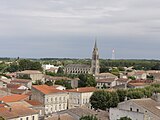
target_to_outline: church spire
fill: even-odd
[[[99,67],[100,69],[99,64],[99,55],[97,45],[97,41],[95,38],[95,43],[94,48],[92,53],[92,57],[91,68],[91,73],[95,75],[98,74],[99,74]]]
[[[94,49],[98,48],[97,47],[97,39],[95,39],[95,42]]]

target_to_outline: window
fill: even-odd
[[[32,116],[32,120],[36,119],[34,118],[36,117]]]
[[[53,101],[53,98],[51,98],[51,101]]]
[[[23,120],[23,118],[20,118],[20,120]]]
[[[26,120],[29,120],[28,116],[27,118],[26,116]]]
[[[130,111],[132,111],[132,108],[130,108]]]
[[[139,112],[139,109],[137,109],[137,112]]]
[[[57,98],[55,98],[55,102],[57,102]]]

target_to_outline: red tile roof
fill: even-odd
[[[28,98],[28,96],[27,95],[23,95],[15,94],[16,95],[5,96],[1,98],[0,97],[0,101],[9,102],[17,102]]]
[[[27,100],[25,101],[33,106],[39,106],[44,105],[42,103],[36,100]]]
[[[106,79],[99,79],[95,81],[98,83],[110,83],[116,80],[115,78],[108,78]]]
[[[81,87],[83,88],[71,89],[67,91],[70,92],[76,92],[81,93],[88,92],[92,92],[96,91],[96,88],[94,87]]]
[[[22,85],[18,84],[7,84],[7,88],[12,88],[16,89],[20,87]]]
[[[44,94],[49,94],[61,92],[65,92],[66,91],[56,89],[51,86],[43,85],[33,85],[32,87],[37,90],[43,93]]]
[[[1,107],[0,110],[0,116],[1,116],[6,119],[10,119],[19,118],[20,115],[21,117],[37,114],[38,114],[38,112],[34,110],[21,105],[13,105],[15,104],[11,105],[10,107]]]

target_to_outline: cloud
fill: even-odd
[[[94,37],[98,36],[100,44],[101,57],[106,57],[106,53],[102,51],[110,50],[115,47],[120,50],[118,57],[123,56],[123,51],[127,51],[125,55],[128,59],[128,57],[132,58],[137,56],[141,56],[147,58],[157,58],[156,54],[145,56],[145,52],[151,53],[150,51],[154,52],[155,48],[160,49],[156,46],[160,43],[159,41],[160,37],[159,33],[160,23],[160,6],[159,8],[160,0],[92,0],[26,0],[0,0],[0,41],[5,40],[15,41],[13,42],[7,42],[3,41],[3,45],[9,43],[9,46],[14,49],[15,52],[7,53],[9,55],[16,55],[16,52],[25,56],[45,56],[47,53],[47,56],[52,56],[50,51],[56,51],[58,45],[60,44],[63,47],[58,54],[55,52],[53,56],[70,57],[77,57],[75,56],[84,57],[90,57],[90,49],[92,49],[92,45]],[[24,55],[22,51],[19,53],[14,46],[18,46],[19,49],[23,49]],[[2,54],[5,53],[6,48],[1,48]],[[151,42],[154,47],[146,48]],[[37,49],[33,53],[27,51],[31,51],[35,48]],[[138,47],[137,50],[142,52],[138,52],[133,47]],[[26,45],[30,47],[25,46],[24,41],[27,41]],[[82,41],[87,44],[82,44],[81,41]],[[136,45],[141,43],[140,47]],[[47,48],[50,50],[46,50],[47,46],[51,46]],[[141,47],[145,50],[141,51]],[[137,54],[130,54],[135,52]],[[43,50],[46,53],[42,53]],[[108,52],[108,58],[110,53]],[[79,53],[78,55],[75,53]]]

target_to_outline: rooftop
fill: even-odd
[[[29,98],[27,97],[29,96],[25,95],[13,94],[15,95],[5,96],[1,98],[0,97],[0,101],[9,102],[15,102],[23,100]]]
[[[42,104],[42,103],[36,100],[25,100],[26,102],[33,106],[41,106]]]
[[[92,92],[96,91],[96,88],[94,87],[84,87],[80,88],[72,89],[68,90],[68,92],[76,92],[81,93],[88,92]]]
[[[30,74],[42,74],[42,72],[35,70],[24,70],[26,71],[17,72],[17,73]]]
[[[65,67],[68,67],[77,68],[75,67],[79,68],[90,68],[90,66],[85,64],[69,64]]]
[[[32,109],[26,107],[22,105],[16,105],[18,104],[14,105],[14,104],[9,107],[0,107],[0,116],[1,116],[6,119],[10,119],[17,118],[21,116],[21,117],[26,116],[33,115],[34,114],[38,114],[38,112]]]
[[[44,94],[48,94],[57,93],[61,93],[66,91],[55,89],[54,87],[45,85],[33,85],[32,87],[37,90],[43,93]]]
[[[116,78],[109,78],[105,79],[99,79],[95,81],[98,83],[110,83],[116,80],[114,79]]]
[[[144,108],[151,112],[160,118],[160,113],[159,115],[160,111],[160,108],[159,110],[160,104],[160,103],[155,101],[150,98],[146,98],[148,99],[135,99],[131,100],[131,101]]]

